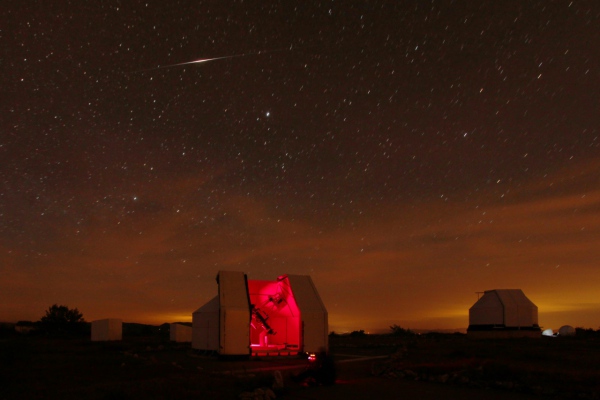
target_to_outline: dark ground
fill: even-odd
[[[337,364],[338,378],[336,385],[328,387],[307,387],[291,381],[290,376],[304,369],[308,361],[296,358],[253,359],[248,361],[222,360],[193,351],[188,344],[173,343],[156,338],[130,338],[121,342],[93,343],[86,338],[54,339],[37,336],[10,336],[0,338],[0,399],[185,399],[189,398],[218,399],[239,399],[242,393],[252,392],[261,387],[272,387],[274,370],[280,370],[284,379],[284,388],[276,390],[277,398],[292,399],[389,399],[408,396],[423,399],[444,398],[481,399],[573,398],[600,399],[600,339],[554,338],[472,341],[461,335],[332,337],[330,345]]]

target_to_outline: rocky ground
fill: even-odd
[[[366,335],[362,337],[335,336],[331,338],[331,351],[336,361],[339,379],[333,387],[311,387],[292,381],[291,376],[306,368],[307,362],[299,358],[236,360],[224,360],[192,350],[188,344],[178,344],[154,338],[137,338],[121,342],[93,343],[86,339],[54,339],[20,336],[0,338],[0,399],[59,399],[207,398],[230,399],[294,399],[397,398],[398,393],[421,398],[482,398],[492,399],[565,398],[600,399],[600,343],[597,339],[557,338],[471,341],[464,335],[426,335],[402,337]]]
[[[405,339],[389,357],[372,363],[371,372],[373,376],[409,381],[429,382],[442,385],[462,386],[507,392],[540,395],[547,397],[569,397],[585,399],[600,399],[600,341],[591,339],[559,338],[479,340],[471,340],[463,335],[430,335]]]

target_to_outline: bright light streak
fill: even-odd
[[[239,57],[243,57],[247,55],[245,54],[238,54],[240,55],[235,55],[227,56],[212,58],[204,59],[200,59],[192,61],[180,63],[167,65],[155,68],[156,69],[161,69],[192,64],[196,64],[208,62],[217,60],[234,58]]]

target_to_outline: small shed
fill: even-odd
[[[218,352],[219,348],[219,315],[220,309],[219,300],[219,296],[216,296],[197,310],[193,312],[192,317],[193,324],[192,333],[192,347],[196,349]]]
[[[467,332],[470,337],[541,337],[541,332],[538,323],[538,308],[532,301],[527,298],[521,289],[496,289],[486,291],[469,310],[469,326]]]
[[[179,342],[192,342],[192,327],[185,325],[177,323],[171,323],[170,326],[170,341]]]
[[[272,281],[264,280],[248,280],[244,272],[220,271],[217,277],[219,294],[192,314],[193,327],[192,347],[199,350],[214,351],[221,355],[296,355],[301,352],[316,352],[328,348],[328,319],[327,312],[310,277],[301,275],[283,275]]]
[[[103,319],[101,320],[92,321],[91,326],[91,341],[118,341],[122,340],[122,320],[118,319]]]

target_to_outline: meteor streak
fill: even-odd
[[[238,55],[233,55],[213,58],[201,59],[180,63],[167,65],[158,67],[149,70],[151,70],[161,69],[192,64],[196,64],[208,62],[217,60],[234,58],[247,56],[249,54],[240,54]]]
[[[169,68],[193,64],[198,64],[213,61],[227,59],[243,57],[255,55],[261,55],[276,52],[286,51],[290,51],[294,48],[291,45],[289,48],[264,51],[261,51],[253,53],[238,54],[232,55],[213,58],[201,59],[180,63],[161,66],[140,71],[138,72],[152,71],[160,69],[164,69]]]

